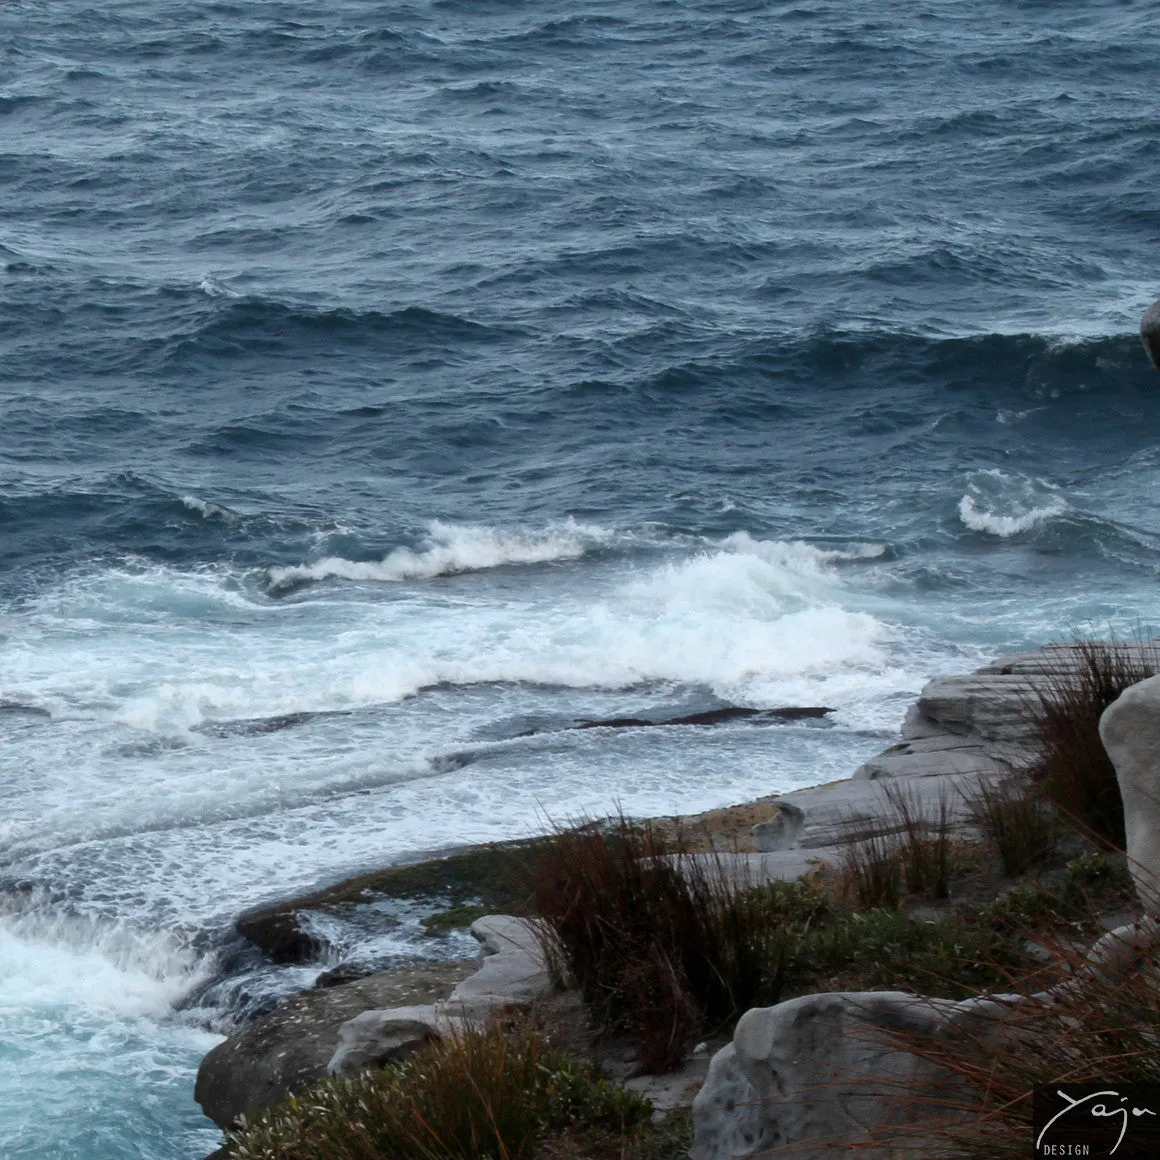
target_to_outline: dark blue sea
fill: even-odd
[[[238,911],[367,868],[584,814],[688,812],[843,776],[889,741],[924,679],[1018,648],[1089,632],[1149,633],[1160,619],[1160,381],[1135,335],[1141,311],[1160,293],[1160,8],[1149,2],[831,0],[399,0],[7,0],[0,13],[0,1151],[9,1160],[198,1160],[221,1141],[192,1099],[197,1062],[245,1007],[311,981],[320,967],[272,969],[244,956],[230,935]],[[575,731],[581,719],[669,717],[725,706],[832,706],[826,720]],[[330,932],[343,954],[387,964],[466,948],[425,943],[406,923],[390,930]]]

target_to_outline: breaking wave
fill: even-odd
[[[274,592],[306,583],[330,579],[365,581],[403,581],[477,571],[513,564],[529,564],[578,559],[595,546],[605,545],[615,538],[613,531],[568,520],[535,532],[505,531],[481,525],[458,525],[435,521],[429,525],[426,548],[397,547],[379,561],[356,561],[332,555],[309,564],[270,568],[269,573],[270,590]]]
[[[968,483],[967,491],[959,501],[958,510],[961,521],[970,530],[1004,538],[1026,533],[1068,510],[1068,503],[1058,492],[1043,482],[995,469],[977,472]]]

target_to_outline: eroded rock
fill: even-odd
[[[469,1027],[464,1020],[445,1014],[434,1004],[365,1011],[344,1023],[339,1030],[338,1045],[327,1066],[330,1075],[346,1075],[403,1058],[430,1042],[460,1035]]]
[[[751,1010],[739,1020],[732,1043],[714,1056],[706,1082],[693,1103],[695,1134],[692,1160],[736,1160],[783,1147],[811,1160],[838,1160],[856,1153],[861,1160],[888,1160],[894,1154],[881,1133],[911,1131],[932,1109],[914,1106],[913,1091],[921,1090],[935,1102],[944,1079],[930,1062],[897,1046],[893,1037],[901,1033],[925,1037],[934,1036],[966,1006],[947,1000],[931,1000],[897,992],[809,994],[771,1007]]]
[[[323,1079],[338,1043],[341,1026],[364,1011],[397,1006],[415,1006],[438,1001],[475,968],[472,962],[434,963],[381,973],[344,985],[302,992],[287,999],[276,1010],[240,1029],[208,1053],[199,1067],[194,1096],[205,1112],[219,1127],[229,1127],[242,1115],[251,1116],[264,1107]]]
[[[469,929],[481,946],[479,969],[455,987],[445,1005],[446,1012],[478,1021],[506,1007],[524,1006],[552,994],[555,988],[532,924],[528,920],[501,915],[492,915],[477,919]]]

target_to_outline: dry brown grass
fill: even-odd
[[[1122,849],[1125,842],[1123,805],[1113,766],[1104,749],[1098,733],[1099,716],[1126,688],[1160,672],[1160,648],[1133,649],[1117,642],[1079,641],[1069,650],[1076,663],[1064,660],[1045,676],[1032,711],[1039,736],[1040,752],[1026,772],[1073,823],[1105,848]]]

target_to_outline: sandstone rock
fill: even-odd
[[[471,934],[481,943],[479,969],[455,987],[445,1006],[446,1012],[477,1021],[504,1007],[526,1005],[551,994],[555,988],[532,924],[527,920],[498,914],[477,919],[470,927]]]
[[[404,1057],[433,1040],[461,1035],[468,1027],[464,1021],[442,1013],[436,1004],[366,1011],[343,1024],[340,1028],[337,1047],[327,1066],[327,1073],[333,1075],[350,1074]]]
[[[942,1077],[922,1058],[892,1045],[891,1036],[899,1032],[923,1036],[936,1035],[963,1005],[945,1000],[928,1000],[897,992],[812,994],[744,1014],[737,1026],[732,1043],[714,1056],[706,1082],[693,1103],[695,1138],[692,1160],[736,1160],[779,1148],[815,1160],[840,1160],[855,1152],[861,1160],[888,1160],[893,1150],[873,1143],[876,1129],[912,1130],[927,1108],[918,1109],[906,1095],[917,1087],[936,1101]]]
[[[324,1078],[344,1023],[367,1010],[407,1004],[422,1004],[440,999],[474,967],[472,963],[437,963],[376,974],[352,983],[293,995],[273,1012],[240,1029],[206,1055],[199,1069],[194,1095],[207,1115],[222,1128]]]
[[[1160,370],[1160,299],[1149,307],[1142,318],[1140,330],[1141,338],[1146,350],[1154,365]]]
[[[764,1146],[765,1134],[763,1111],[756,1091],[742,1070],[735,1048],[731,1042],[713,1055],[705,1081],[693,1102],[695,1139],[691,1155],[696,1160],[731,1160],[752,1155]]]
[[[1160,677],[1152,677],[1128,688],[1104,712],[1100,721],[1100,736],[1115,767],[1124,806],[1128,864],[1141,900],[1149,914],[1160,914]]]
[[[939,776],[972,772],[993,776],[1033,755],[1038,742],[1035,719],[1039,693],[1048,678],[1083,663],[1083,654],[1075,645],[1054,645],[1003,657],[969,674],[937,677],[927,683],[902,724],[902,740],[864,764],[853,775],[858,779],[916,775]],[[1116,644],[1117,652],[1155,664],[1158,646],[1150,642]]]

